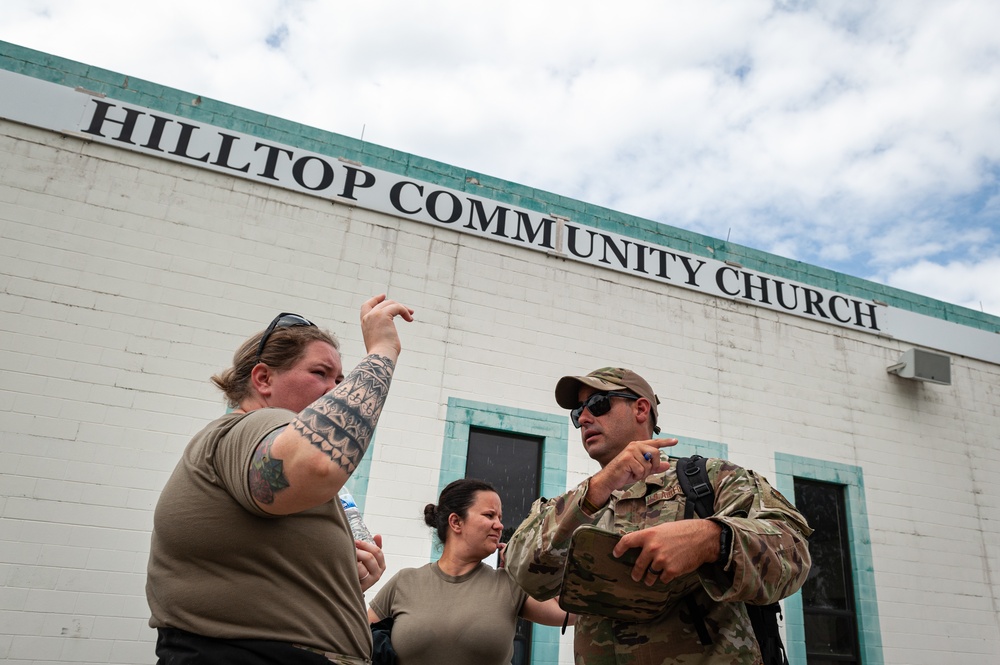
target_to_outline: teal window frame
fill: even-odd
[[[470,428],[474,427],[542,438],[541,495],[547,497],[558,496],[567,490],[568,417],[488,403],[450,398],[448,402],[438,493],[449,483],[465,476]],[[531,653],[531,665],[559,665],[560,632],[558,627],[535,625],[532,630]],[[438,559],[437,548],[432,548],[431,561]]]
[[[844,486],[848,534],[858,626],[858,644],[861,662],[867,665],[884,665],[878,606],[862,469],[856,466],[776,452],[775,459],[776,476],[774,487],[785,496],[794,498],[794,481],[796,477],[832,483]],[[806,663],[806,652],[803,609],[801,591],[784,600],[786,640],[789,662]]]
[[[678,435],[661,433],[654,438],[675,438],[679,440],[676,445],[662,449],[670,456],[676,458],[690,457],[696,454],[706,458],[728,459],[728,444]]]

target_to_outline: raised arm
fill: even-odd
[[[296,513],[327,502],[335,496],[358,466],[370,443],[386,398],[401,347],[394,320],[397,315],[407,321],[413,321],[413,310],[380,294],[365,302],[361,310],[361,328],[368,354],[342,382],[301,411],[289,425],[270,434],[259,443],[252,460],[250,470],[254,499],[263,511],[277,515]]]

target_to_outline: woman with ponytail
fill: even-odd
[[[383,586],[368,606],[369,620],[374,624],[388,618],[393,618],[391,641],[400,665],[508,665],[511,661],[517,617],[548,625],[561,625],[569,618],[554,599],[540,603],[526,595],[502,567],[495,569],[482,562],[499,550],[502,565],[502,507],[499,495],[490,483],[473,479],[460,479],[451,483],[442,491],[437,504],[428,504],[424,510],[424,522],[434,529],[443,548],[440,559],[423,567],[403,569]]]

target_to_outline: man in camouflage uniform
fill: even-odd
[[[506,566],[522,587],[537,600],[557,596],[573,531],[583,525],[597,525],[624,535],[612,554],[619,557],[630,548],[641,548],[630,578],[651,587],[664,585],[666,600],[661,614],[647,621],[613,619],[582,613],[576,620],[574,647],[577,665],[756,664],[762,659],[743,603],[769,604],[796,592],[806,579],[811,563],[806,540],[812,532],[803,516],[760,476],[724,460],[708,459],[707,471],[715,492],[715,513],[710,519],[684,519],[686,499],[668,459],[661,459],[660,448],[676,444],[677,439],[656,439],[658,399],[645,379],[628,369],[604,367],[585,376],[565,376],[556,384],[556,402],[569,410],[588,453],[602,469],[574,489],[554,499],[539,499],[506,548]],[[701,612],[712,644],[702,645],[690,609]],[[621,588],[604,590],[595,578],[594,602],[622,595]]]

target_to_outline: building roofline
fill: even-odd
[[[145,107],[334,157],[346,159],[405,177],[409,177],[515,206],[564,217],[588,226],[710,259],[735,262],[746,268],[836,292],[883,303],[907,311],[982,330],[1000,332],[1000,317],[741,245],[506,180],[263,113],[6,42],[0,40],[0,69],[75,88],[81,88]]]

